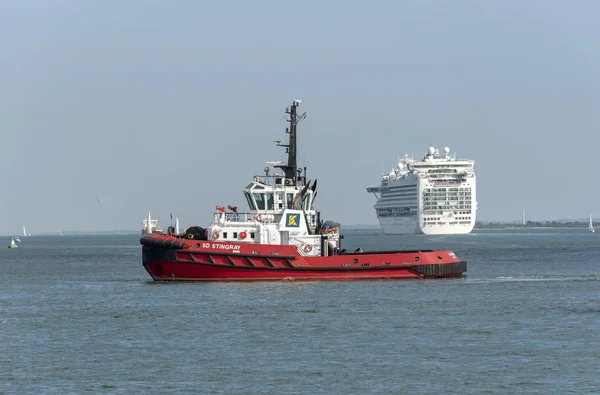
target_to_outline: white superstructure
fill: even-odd
[[[236,206],[216,206],[217,212],[214,217],[214,221],[208,228],[190,227],[184,233],[183,238],[212,241],[277,245],[294,245],[302,256],[326,256],[335,255],[345,252],[341,247],[340,223],[330,221],[321,221],[320,212],[316,211],[313,204],[317,194],[317,181],[306,180],[306,167],[302,168],[298,167],[296,158],[297,146],[297,123],[304,118],[306,114],[296,115],[300,100],[294,100],[291,107],[285,110],[289,117],[290,128],[285,130],[289,135],[289,144],[284,144],[279,140],[274,141],[278,146],[286,148],[288,158],[287,163],[278,162],[265,162],[283,173],[271,175],[271,166],[264,167],[265,176],[255,175],[250,183],[244,188],[243,193],[250,209],[250,213],[239,213]],[[240,251],[235,249],[234,244],[218,244],[224,249],[231,249],[234,253]]]
[[[157,219],[152,219],[151,217],[150,210],[148,213],[148,217],[142,220],[142,228],[141,233],[142,235],[150,233],[161,232],[162,232],[162,228],[159,226],[158,221]],[[150,224],[150,227],[148,227],[148,224]]]
[[[377,201],[374,207],[383,230],[387,234],[463,234],[470,233],[475,225],[477,204],[476,199],[476,180],[473,160],[460,160],[449,154],[449,148],[445,146],[443,157],[437,149],[431,146],[422,161],[415,161],[406,154],[388,174],[384,174],[380,186],[367,187],[367,191],[376,195]]]

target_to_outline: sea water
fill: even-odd
[[[354,232],[346,234],[344,247],[370,249],[451,249],[469,264],[464,279],[337,282],[177,283],[154,283],[142,267],[139,235],[23,237],[18,249],[0,249],[0,393],[67,393],[314,394],[579,394],[600,393],[600,236],[583,229],[505,229],[501,230],[475,230],[472,234],[456,236],[385,236],[381,234]]]

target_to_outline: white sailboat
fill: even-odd
[[[26,233],[26,229],[24,224],[23,226],[23,236],[25,237],[29,235]]]
[[[589,220],[589,225],[588,227],[590,232],[595,232],[595,230],[593,226],[592,217],[590,213]]]

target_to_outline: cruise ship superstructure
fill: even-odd
[[[417,161],[405,155],[389,173],[383,175],[380,185],[367,187],[367,191],[376,195],[377,201],[374,207],[383,231],[387,234],[463,234],[470,233],[475,225],[477,205],[476,200],[476,180],[473,160],[458,160],[455,155],[450,156],[448,147],[444,147],[444,155],[440,155],[439,149],[431,146],[422,161]]]

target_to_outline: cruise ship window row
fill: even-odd
[[[385,191],[400,190],[405,190],[409,191],[418,189],[416,185],[399,185],[397,186],[394,185],[390,186],[382,186],[381,189]]]
[[[440,211],[432,210],[423,210],[423,215],[427,216],[436,215],[442,215],[448,210],[438,210]],[[453,211],[454,215],[469,215],[469,216],[473,213],[470,211]]]
[[[390,189],[417,189],[417,187],[414,183],[413,185],[391,185],[387,187]]]
[[[431,200],[426,199],[423,201],[423,205],[467,205],[471,204],[471,200],[451,200],[453,199]]]
[[[456,220],[469,220],[472,218],[469,216],[462,216],[458,217],[452,217]],[[441,220],[441,218],[424,216],[424,220]],[[440,215],[443,213],[438,213],[436,214]]]
[[[412,198],[414,199],[417,195],[416,191],[412,193],[388,193],[383,196],[383,198],[392,197],[401,197]]]
[[[471,209],[471,205],[443,205],[427,204],[423,206],[423,210],[450,210],[448,209],[457,210],[469,210]]]
[[[413,197],[417,196],[417,192],[416,191],[408,192],[404,192],[400,191],[402,192],[389,192],[384,194],[384,196],[402,196]]]
[[[469,204],[473,201],[470,199],[466,199],[446,198],[427,198],[423,199],[423,204],[446,204],[450,203],[454,205],[457,204]]]
[[[473,194],[470,192],[446,192],[440,191],[442,192],[423,192],[423,195],[426,196],[470,196]]]
[[[474,167],[470,164],[449,164],[447,165],[434,163],[434,164],[427,165],[429,164],[423,164],[413,165],[414,168],[419,169],[428,170],[430,171],[434,169],[471,169]]]
[[[426,176],[428,177],[426,178],[439,180],[440,179],[452,179],[461,180],[465,178],[463,174],[451,173],[453,174],[448,173],[436,174],[431,174],[431,173]]]
[[[461,185],[464,181],[464,179],[440,179],[438,180],[430,180],[429,184],[433,185],[444,186],[457,185]]]
[[[396,189],[385,191],[385,193],[392,194],[390,193],[395,193],[395,194],[399,193],[406,194],[417,194],[417,190],[416,188],[412,188],[410,189]]]
[[[444,192],[449,191],[453,192],[458,191],[470,191],[473,189],[470,187],[462,187],[458,188],[454,187],[445,188],[435,187],[433,188],[424,188],[423,191],[426,192],[437,192],[439,191]]]
[[[379,200],[417,200],[417,195],[413,195],[415,196],[384,196]]]
[[[392,203],[396,202],[401,203],[406,203],[404,202],[411,203],[417,200],[416,199],[415,197],[411,198],[390,198],[380,199],[380,202],[385,202]]]
[[[471,223],[471,221],[456,221],[446,222],[446,223],[440,220],[436,221],[424,221],[424,224],[427,225],[447,225],[445,224],[454,225],[470,225]]]
[[[422,209],[425,211],[430,211],[441,210],[446,212],[451,211],[455,213],[455,214],[461,210],[471,210],[465,206],[468,206],[466,205],[460,205],[451,204],[453,205],[439,204],[425,204],[427,205],[423,205]]]
[[[419,197],[417,196],[419,195],[415,194],[411,196],[402,195],[398,196],[391,196],[387,195],[382,197],[382,199],[389,200],[415,200]]]
[[[450,196],[438,195],[436,196],[423,196],[423,200],[426,201],[434,201],[438,200],[442,201],[449,200],[457,200],[470,201],[472,200],[472,196]]]
[[[472,197],[456,197],[436,196],[425,196],[424,198],[423,196],[423,201],[466,201],[464,202],[472,201]]]
[[[446,194],[442,193],[424,193],[423,196],[426,197],[448,197],[446,196],[453,197],[461,197],[463,198],[472,197],[472,194],[469,192],[465,192],[467,193],[462,193],[458,194],[454,193],[450,193]]]
[[[382,204],[401,205],[409,205],[413,204],[416,200],[417,199],[383,199],[378,203]]]
[[[467,191],[471,191],[471,188],[469,187],[461,188],[451,187],[449,188],[433,188],[434,192],[436,190],[442,190],[447,189],[448,192],[456,192]]]

